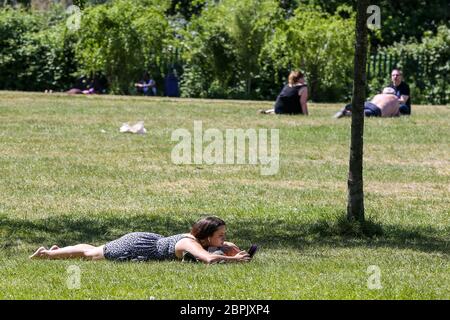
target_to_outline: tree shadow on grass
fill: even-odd
[[[323,220],[312,223],[290,223],[280,218],[272,220],[249,218],[230,221],[227,225],[228,229],[228,239],[244,247],[250,243],[257,243],[267,248],[294,248],[300,250],[310,246],[351,247],[368,247],[372,248],[385,247],[403,249],[409,249],[431,253],[441,253],[446,255],[450,254],[449,239],[444,234],[450,234],[450,227],[443,230],[438,230],[431,227],[417,227],[409,229],[402,226],[377,224],[369,221],[367,225],[368,230],[360,230],[346,224],[340,218],[336,221],[327,221]],[[176,216],[142,215],[127,217],[120,217],[108,215],[100,217],[78,217],[66,215],[33,220],[15,219],[0,215],[0,249],[6,253],[14,253],[21,250],[24,245],[32,247],[57,245],[64,246],[80,243],[87,243],[95,245],[100,245],[117,238],[129,232],[140,231],[154,232],[164,235],[169,235],[188,232],[193,221]]]
[[[4,216],[0,216],[0,246],[3,248],[12,248],[20,244],[50,245],[55,244],[62,246],[84,243],[99,245],[111,240],[115,239],[127,233],[137,231],[145,231],[159,233],[164,235],[168,235],[174,232],[179,233],[187,232],[190,223],[159,216],[144,215],[129,217],[117,217],[113,216],[97,217],[86,217],[63,215],[65,216],[51,217],[40,219],[29,220],[21,219],[12,219]]]

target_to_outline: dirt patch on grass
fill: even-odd
[[[265,188],[278,189],[291,189],[295,190],[314,189],[326,189],[336,191],[346,191],[346,182],[317,182],[305,180],[262,180],[240,179],[228,179],[223,181],[226,183],[235,184]]]
[[[397,196],[400,195],[405,197],[409,197],[413,196],[422,198],[422,199],[426,198],[447,197],[450,193],[450,185],[444,185],[437,183],[426,183],[428,182],[420,183],[386,183],[374,182],[365,186],[365,192],[371,192],[385,196],[393,195]]]
[[[365,193],[375,193],[384,196],[400,196],[409,197],[411,196],[423,198],[438,198],[450,196],[450,185],[444,185],[437,183],[419,183],[371,182],[365,184],[364,189]],[[347,185],[346,181],[338,182],[319,182],[299,180],[294,181],[274,180],[265,180],[263,181],[247,179],[227,179],[222,182],[238,185],[254,186],[256,187],[276,189],[289,189],[298,190],[311,189],[309,190],[317,189],[343,192],[347,192]]]

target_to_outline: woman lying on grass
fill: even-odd
[[[157,260],[182,259],[187,252],[198,260],[209,264],[217,262],[245,262],[251,259],[248,253],[239,249],[235,244],[225,241],[226,226],[224,221],[216,217],[207,217],[200,220],[193,225],[190,233],[179,234],[167,237],[164,237],[158,234],[145,232],[136,232],[127,234],[106,244],[97,247],[87,244],[81,244],[60,248],[55,245],[48,250],[44,247],[40,247],[30,258],[64,259],[69,258],[85,258],[93,260],[105,259],[115,261],[140,261]],[[217,247],[225,254],[220,254],[210,253],[207,249]]]

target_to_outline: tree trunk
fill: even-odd
[[[246,83],[246,94],[247,98],[250,98],[251,90],[251,76],[250,74],[247,78]]]
[[[350,153],[348,183],[348,197],[347,216],[348,220],[364,222],[364,204],[363,181],[363,142],[364,120],[364,104],[366,97],[366,70],[367,48],[367,28],[366,24],[367,14],[366,10],[369,4],[369,0],[357,0],[356,37],[354,64],[354,77],[352,107],[351,140]]]

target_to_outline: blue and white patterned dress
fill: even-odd
[[[104,255],[106,259],[117,261],[136,261],[163,260],[176,259],[175,248],[176,243],[182,239],[188,237],[186,234],[179,234],[167,237],[158,234],[145,232],[135,232],[124,235],[120,238],[107,243],[104,247]]]

